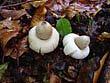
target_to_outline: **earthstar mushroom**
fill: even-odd
[[[38,53],[41,53],[43,56],[43,54],[51,52],[55,50],[58,45],[59,39],[59,34],[55,28],[51,26],[48,22],[44,21],[42,21],[40,22],[29,31],[28,40],[29,38],[29,47],[33,50]]]
[[[67,35],[66,35],[63,40],[64,51],[65,55],[69,55],[74,58],[77,59],[82,59],[86,58],[89,54],[90,51],[89,46],[90,40],[89,36],[84,35],[82,36],[76,35],[78,34],[71,33]]]

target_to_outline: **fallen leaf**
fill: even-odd
[[[17,36],[19,32],[22,28],[19,23],[20,22],[15,20],[15,22],[13,19],[13,21],[9,19],[5,19],[7,20],[0,21],[0,25],[1,23],[0,28],[1,26],[0,35],[0,39],[1,41],[0,42],[2,46],[3,50],[4,49],[8,42],[8,41]]]
[[[69,6],[71,7],[68,7],[65,9],[67,17],[71,20],[77,13],[77,12],[73,10],[73,7]]]
[[[34,0],[31,2],[22,4],[21,7],[23,7],[25,9],[30,9],[31,5],[32,6],[36,8],[39,8],[37,7],[41,6],[45,4],[47,0]]]
[[[31,5],[31,3],[25,3],[20,6],[23,7],[25,9],[30,9]]]
[[[18,31],[14,30],[6,29],[4,29],[0,31],[0,42],[3,49],[5,49],[5,48],[7,44],[10,40],[18,35]]]
[[[69,74],[72,78],[76,78],[77,76],[77,72],[76,74],[75,67],[74,66],[69,66],[68,68],[68,72]]]
[[[7,27],[9,28],[10,24],[11,26],[12,24],[11,18],[7,18],[7,19],[0,21],[0,30]]]
[[[43,4],[46,3],[47,0],[33,0],[33,2],[30,2],[31,4],[32,5],[36,8],[39,6],[45,5]]]
[[[1,9],[0,13],[4,18],[8,18],[11,17],[13,19],[18,19],[24,15],[25,15],[29,18],[31,18],[31,17],[27,12],[25,9],[17,10],[13,10]]]
[[[51,8],[55,3],[57,1],[53,0],[47,0],[47,2],[45,4],[46,6]]]
[[[104,66],[102,72],[101,72],[99,80],[101,80],[98,82],[106,83],[110,83],[110,53],[109,53],[107,58],[104,64]]]
[[[38,7],[35,11],[35,13],[33,17],[32,18],[31,25],[32,27],[36,25],[37,25],[38,22],[46,20],[45,19],[45,15],[47,11],[48,10],[44,7],[46,6],[40,6],[42,7]]]
[[[30,77],[26,77],[25,82],[26,83],[35,83],[36,79],[35,81],[35,78],[33,78],[29,76]]]
[[[51,73],[50,76],[50,82],[48,83],[61,83],[61,79],[53,73]]]
[[[0,21],[0,29],[9,28],[7,29],[13,30],[11,29],[15,30],[15,29],[19,31],[21,28],[20,23],[19,25],[19,20],[13,20],[10,18],[12,17],[8,18],[4,20]]]
[[[0,25],[1,23],[0,28],[1,26],[0,34],[0,43],[3,50],[4,56],[9,56],[15,59],[23,54],[27,49],[26,46],[27,48],[27,37],[24,37],[27,32],[26,32],[28,28],[26,27],[21,27],[18,20],[12,20],[9,18],[10,19],[6,19],[2,21],[0,21]],[[20,40],[19,38],[20,36]]]
[[[92,81],[95,70],[99,67],[99,61],[100,61],[99,57],[93,57],[84,63],[83,64],[78,72],[79,73],[77,79],[77,83],[83,83],[81,82],[87,83],[91,83],[91,81]]]
[[[102,67],[103,69],[104,64],[109,52],[106,52],[105,54],[100,61],[100,67],[94,72],[93,83],[97,83],[99,77],[101,73]]]
[[[102,32],[104,33],[101,33],[101,35],[99,35],[98,39],[102,41],[102,40],[107,39],[109,39],[110,37],[110,33],[106,32]]]
[[[23,38],[18,41],[18,42],[11,53],[11,55],[9,55],[11,58],[16,59],[22,55],[22,54],[28,50],[27,37],[27,36]]]

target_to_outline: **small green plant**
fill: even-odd
[[[66,18],[62,18],[58,20],[56,26],[57,31],[59,32],[62,37],[63,37],[68,34],[72,32],[72,28],[70,23],[69,20],[66,19]]]

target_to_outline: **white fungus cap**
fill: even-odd
[[[49,38],[45,40],[43,40],[37,37],[36,34],[36,26],[32,28],[29,32],[28,38],[29,40],[29,47],[33,50],[38,53],[41,53],[42,55],[46,53],[48,53],[54,51],[55,48],[56,50],[57,45],[58,47],[59,39],[59,34],[53,26],[52,29],[52,33],[50,37],[51,38]],[[44,32],[44,34],[45,34],[45,33]]]
[[[66,35],[63,40],[64,51],[65,55],[69,55],[74,58],[77,59],[83,59],[89,55],[90,50],[88,44],[84,49],[80,49],[75,42],[75,38],[81,37],[79,35],[72,33],[67,35]],[[89,43],[89,39],[87,37],[87,39]],[[83,41],[82,40],[82,42],[83,42]]]

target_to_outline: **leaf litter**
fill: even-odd
[[[110,31],[109,26],[110,22],[109,18],[110,20],[109,4],[103,3],[102,2],[104,1],[97,3],[97,1],[96,1],[92,3],[92,1],[87,2],[86,0],[79,0],[79,2],[77,2],[70,0],[55,0],[57,1],[51,0],[33,0],[27,3],[22,2],[25,0],[17,0],[17,5],[13,0],[8,1],[7,0],[3,1],[0,1],[1,6],[0,13],[0,46],[1,52],[0,50],[1,63],[8,62],[9,62],[8,67],[5,65],[6,66],[3,70],[3,75],[0,71],[1,78],[1,82],[13,82],[17,83],[21,82],[26,83],[44,83],[48,82],[53,83],[81,83],[82,81],[86,83],[89,83],[93,81],[94,74],[100,67],[104,65],[104,69],[100,74],[101,76],[105,75],[104,81],[107,82],[109,81],[109,77],[107,73],[109,68],[109,64],[105,61],[105,64],[100,65],[100,61],[102,60],[105,55],[104,55],[108,50],[109,52],[110,42],[110,36],[109,38]],[[86,35],[90,36],[91,40],[90,47],[91,53],[90,51],[89,57],[83,60],[77,60],[72,58],[68,56],[65,56],[63,52],[62,37],[60,39],[59,45],[57,49],[54,52],[46,54],[45,56],[41,56],[40,54],[36,53],[29,48],[27,39],[28,31],[39,22],[42,21],[47,21],[51,23],[53,27],[57,26],[57,20],[61,20],[63,18],[67,18],[70,23],[72,28],[72,32],[76,33],[80,35]],[[98,76],[97,80],[101,83],[100,78]],[[10,6],[6,6],[9,5],[10,3]],[[109,62],[109,60],[106,61]],[[104,70],[105,74],[103,72]],[[6,78],[6,80],[3,79]],[[59,29],[62,30],[64,29]]]

